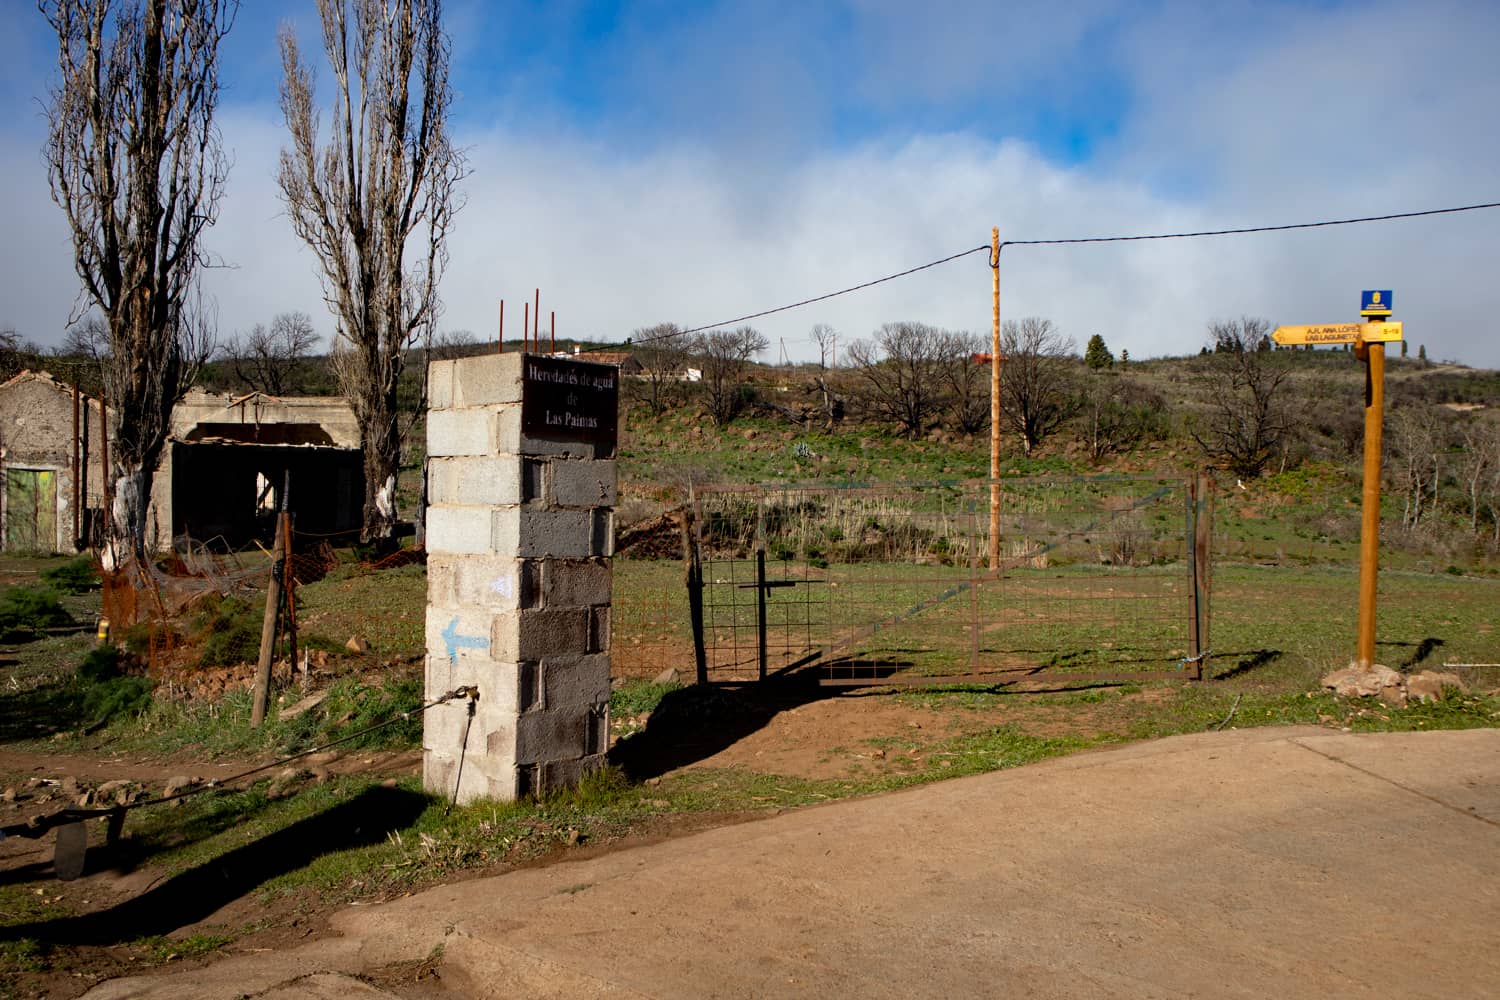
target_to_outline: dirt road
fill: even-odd
[[[432,890],[391,904],[343,910],[332,921],[341,935],[283,953],[239,956],[186,974],[110,981],[88,993],[91,998],[413,996],[524,997],[952,996],[1133,997],[1476,997],[1497,995],[1500,959],[1492,941],[1500,919],[1500,730],[1380,735],[1331,734],[1323,729],[1257,729],[1174,738],[800,811],[664,843]]]

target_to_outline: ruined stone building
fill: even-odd
[[[75,552],[89,532],[97,529],[104,502],[102,415],[98,401],[84,396],[45,372],[24,371],[0,385],[0,475],[4,475],[0,497],[0,543],[6,551]]]
[[[352,410],[344,399],[325,397],[274,397],[259,393],[233,396],[194,389],[173,410],[169,439],[154,480],[149,531],[161,551],[194,543],[233,548],[270,537],[284,485],[289,486],[288,505],[299,533],[332,537],[359,532],[364,486],[358,427]],[[44,373],[24,372],[0,386],[0,540],[7,551],[72,552],[98,538],[106,505],[107,462],[100,402],[80,395],[75,435],[73,388]]]

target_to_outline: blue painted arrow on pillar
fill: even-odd
[[[461,648],[486,649],[490,643],[487,637],[464,635],[458,634],[458,617],[454,616],[442,631],[441,635],[446,647],[450,663],[455,663],[457,650]]]

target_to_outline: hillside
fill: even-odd
[[[1364,397],[1364,368],[1350,353],[1276,351],[1262,358],[1270,370],[1283,373],[1272,400],[1282,410],[1286,430],[1259,478],[1237,475],[1200,445],[1225,388],[1215,377],[1216,355],[1146,360],[1094,371],[1077,359],[1065,362],[1071,413],[1027,454],[1018,435],[1008,429],[1001,439],[1001,476],[1180,475],[1207,468],[1219,474],[1220,552],[1253,560],[1346,561],[1356,559]],[[748,373],[743,413],[721,427],[709,415],[698,386],[681,385],[660,414],[635,397],[622,403],[620,524],[627,527],[679,502],[689,484],[955,480],[987,477],[989,468],[988,414],[979,430],[965,434],[950,413],[938,409],[917,438],[908,437],[861,399],[861,375],[857,370],[754,366]],[[1400,564],[1434,570],[1493,571],[1497,564],[1496,519],[1500,514],[1500,473],[1494,458],[1478,470],[1478,488],[1470,489],[1480,448],[1489,447],[1500,457],[1500,372],[1390,358],[1387,370],[1385,441],[1385,551]],[[1096,457],[1089,445],[1094,424],[1085,399],[1091,390],[1123,385],[1139,403],[1140,437]],[[838,418],[829,420],[821,386],[827,386],[840,405]]]

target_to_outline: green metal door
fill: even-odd
[[[11,469],[6,470],[5,549],[12,551],[30,551],[53,552],[56,547],[56,473],[50,470]]]

